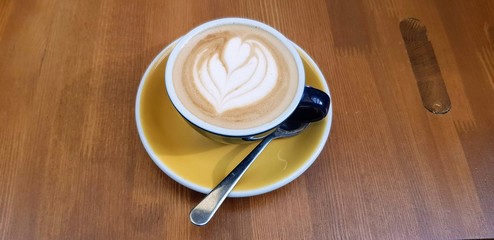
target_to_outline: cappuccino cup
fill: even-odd
[[[326,115],[329,105],[329,96],[322,91],[306,86],[304,65],[293,43],[275,29],[261,22],[240,18],[224,18],[205,23],[197,27],[182,37],[170,54],[165,71],[165,84],[169,98],[177,111],[192,127],[202,134],[216,141],[230,143],[239,143],[262,139],[293,114],[301,115],[308,114],[322,118]]]

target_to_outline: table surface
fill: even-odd
[[[183,1],[121,1],[1,0],[0,6],[0,239],[418,239],[485,238],[494,235],[494,0],[405,0]],[[135,124],[134,105],[140,78],[151,60],[169,43],[205,21],[230,16],[253,18],[275,27],[307,51],[319,65],[328,82],[333,97],[334,117],[329,139],[318,159],[303,175],[283,188],[260,196],[227,200],[212,221],[204,228],[189,223],[188,211],[204,196],[178,184],[164,174],[150,159],[140,141]],[[443,110],[443,115],[430,112]]]

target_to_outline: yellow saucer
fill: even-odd
[[[254,148],[257,143],[245,145],[226,145],[215,142],[203,136],[190,127],[174,108],[167,95],[164,82],[164,75],[167,58],[176,43],[176,41],[165,48],[152,62],[142,77],[136,100],[136,119],[138,131],[142,142],[147,152],[158,167],[174,180],[185,186],[198,192],[207,193],[218,183]],[[271,191],[287,184],[299,176],[314,162],[324,146],[329,135],[332,119],[332,104],[327,117],[321,121],[312,124],[300,135],[290,138],[276,140],[269,144],[245,174],[228,197],[243,197],[257,195]],[[303,60],[306,73],[306,84],[321,89],[329,94],[329,89],[321,72],[312,59],[300,47],[296,46]]]

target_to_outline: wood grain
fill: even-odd
[[[0,239],[420,239],[494,238],[494,37],[494,2],[489,0],[415,0],[363,0],[263,1],[259,0],[221,1],[119,1],[1,0],[0,8]],[[134,122],[134,102],[140,78],[149,63],[160,50],[195,26],[209,20],[229,16],[246,17],[262,21],[278,29],[308,52],[318,64],[326,77],[332,93],[334,110],[333,127],[327,144],[315,164],[296,181],[274,192],[250,198],[228,199],[209,225],[199,229],[188,222],[188,212],[203,196],[176,183],[159,170],[149,158],[140,142]],[[434,115],[424,108],[399,26],[401,20],[416,17],[424,24],[453,107],[445,115]]]

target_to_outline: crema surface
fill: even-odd
[[[226,25],[203,31],[187,42],[177,57],[173,71],[173,82],[176,93],[181,102],[188,110],[201,119],[211,124],[232,129],[242,129],[256,127],[271,121],[284,112],[295,96],[298,82],[298,72],[296,64],[288,49],[275,37],[266,31],[253,27],[241,25]]]

